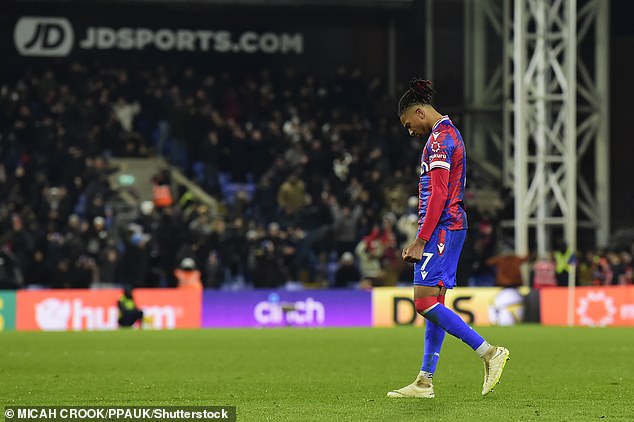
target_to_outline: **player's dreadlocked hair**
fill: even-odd
[[[431,81],[418,78],[412,78],[409,83],[409,87],[402,96],[399,102],[398,109],[399,117],[411,106],[419,104],[424,105],[431,104],[433,93],[432,85]]]

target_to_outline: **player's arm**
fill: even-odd
[[[449,170],[443,167],[438,167],[430,171],[431,187],[431,193],[429,198],[426,212],[421,229],[418,234],[417,238],[426,242],[431,238],[432,234],[436,227],[444,209],[448,196]]]
[[[445,168],[437,168],[430,172],[431,184],[432,187],[423,224],[414,242],[404,249],[402,253],[402,259],[407,262],[416,262],[421,259],[426,243],[430,238],[443,212],[448,195],[448,188],[449,170]]]
[[[445,206],[448,196],[449,175],[451,163],[451,156],[453,149],[453,139],[445,136],[443,140],[443,147],[438,148],[443,151],[441,158],[433,159],[435,151],[431,151],[432,160],[429,165],[429,174],[431,186],[431,191],[422,225],[415,241],[402,251],[402,259],[407,262],[416,262],[422,259],[423,251],[427,242],[431,237],[439,221]]]

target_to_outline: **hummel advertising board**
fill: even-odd
[[[123,292],[119,289],[91,290],[67,289],[69,290],[26,290],[17,292],[17,330],[55,331],[110,330],[118,328],[118,310],[117,303]],[[150,322],[145,328],[157,329],[196,328],[200,327],[200,291],[193,289],[134,289],[134,298],[138,307],[142,309]]]

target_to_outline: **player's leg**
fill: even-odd
[[[428,288],[421,286],[415,286],[415,302],[417,311],[429,322],[432,322],[445,331],[461,340],[471,347],[483,360],[485,371],[482,394],[487,395],[499,381],[509,355],[507,348],[492,346],[472,328],[462,320],[462,318],[435,298],[428,293]]]
[[[445,331],[461,340],[471,347],[480,357],[484,356],[491,346],[474,330],[467,324],[462,319],[459,315],[438,301],[438,295],[429,295],[429,288],[425,286],[415,286],[415,304],[417,312],[429,321],[440,327]]]
[[[484,360],[485,373],[482,394],[487,395],[499,381],[509,353],[507,349],[492,346],[458,316],[455,312],[444,306],[445,286],[452,288],[455,283],[456,268],[465,236],[465,231],[448,232],[438,228],[426,246],[423,255],[423,259],[414,265],[414,300],[417,312],[426,319],[426,332],[425,353],[432,353],[423,357],[423,367],[415,382],[401,389],[387,393],[391,397],[434,397],[432,380],[444,337],[438,334],[438,329],[447,332],[465,342]]]
[[[435,395],[433,385],[433,375],[436,369],[441,347],[445,336],[445,332],[442,328],[430,321],[426,319],[425,334],[425,339],[423,359],[421,369],[417,377],[413,383],[399,389],[388,392],[388,397],[397,398],[433,398]],[[437,303],[439,297],[444,298],[444,294],[445,288],[441,286],[415,286],[415,303],[422,303],[427,301],[430,303]],[[415,271],[420,271],[416,267],[415,265]]]
[[[415,285],[415,301],[417,312],[450,334],[466,343],[483,359],[485,373],[482,394],[487,395],[499,381],[505,364],[508,359],[509,351],[505,348],[492,346],[476,331],[463,321],[461,317],[442,303],[430,296],[434,293],[428,290],[427,286]],[[457,265],[465,236],[465,231],[449,231],[442,235],[445,240],[442,248],[436,248],[443,251],[437,266],[443,268],[441,276],[445,281],[447,287],[452,288],[455,283]],[[433,245],[434,237],[432,237],[430,251],[437,246]]]
[[[431,384],[438,362],[443,341],[445,337],[446,331],[430,320],[425,320],[425,328],[424,351],[420,374]],[[437,298],[438,302],[445,304],[444,303],[446,289],[443,286],[438,293]]]

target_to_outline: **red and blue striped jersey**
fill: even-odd
[[[423,223],[432,189],[430,171],[440,167],[449,170],[448,187],[448,196],[444,208],[437,226],[451,230],[460,230],[468,228],[466,212],[463,204],[466,181],[466,155],[464,143],[461,135],[448,116],[444,116],[435,123],[424,148],[421,161],[421,174],[419,184],[419,225]]]

